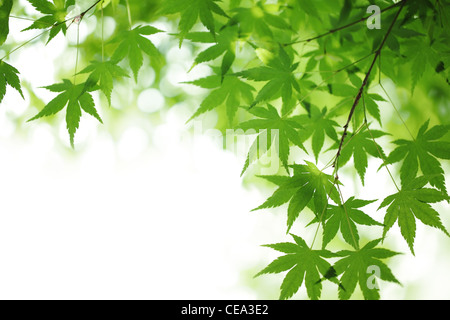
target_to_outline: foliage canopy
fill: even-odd
[[[380,299],[379,286],[369,286],[371,268],[378,270],[376,279],[400,284],[385,261],[398,253],[381,247],[396,222],[413,255],[417,220],[450,235],[433,205],[450,199],[446,187],[446,160],[450,160],[450,144],[448,134],[450,127],[450,4],[448,0],[373,0],[369,1],[287,0],[169,0],[165,1],[105,0],[27,0],[28,6],[21,6],[11,0],[0,0],[0,104],[11,87],[22,96],[31,88],[21,85],[20,66],[12,66],[12,56],[36,38],[48,47],[56,37],[64,37],[70,28],[77,28],[95,15],[100,32],[89,34],[85,40],[76,44],[77,54],[73,72],[59,75],[61,80],[54,84],[39,84],[55,95],[37,114],[32,102],[29,121],[41,121],[64,113],[70,144],[75,148],[77,131],[84,112],[106,124],[100,116],[100,108],[118,103],[112,98],[117,86],[130,86],[129,77],[139,86],[143,68],[151,67],[156,72],[156,83],[167,75],[164,44],[155,45],[154,36],[165,34],[176,39],[179,47],[190,46],[196,52],[191,69],[201,65],[209,65],[210,75],[184,83],[209,90],[188,121],[193,121],[212,111],[219,113],[219,129],[234,128],[257,136],[250,147],[241,175],[254,176],[256,161],[271,149],[277,149],[280,168],[275,174],[259,176],[276,186],[275,191],[257,210],[286,206],[288,232],[301,223],[299,218],[312,213],[310,223],[305,226],[322,232],[321,249],[314,249],[316,237],[308,244],[302,237],[292,234],[293,241],[265,245],[284,254],[260,271],[257,275],[287,272],[281,285],[280,299],[289,299],[304,285],[310,299],[320,299],[324,280],[334,283],[340,299],[350,299],[358,284],[365,299]],[[344,198],[345,185],[340,178],[341,170],[350,170],[359,176],[362,186],[377,183],[366,179],[367,168],[377,161],[380,170],[386,170],[396,192],[385,196],[375,213],[366,208],[378,200],[357,194]],[[32,21],[21,32],[38,32],[26,43],[10,41],[10,22],[21,17]],[[106,37],[104,22],[109,17],[116,21]],[[367,11],[368,5],[376,5],[380,10],[379,16]],[[172,102],[181,101],[187,95],[179,93],[172,98]],[[158,20],[174,28],[163,31]],[[381,26],[373,28],[369,23],[378,18]],[[258,141],[262,136],[267,142],[264,150]],[[359,227],[363,225],[373,231],[363,233]],[[399,99],[399,92],[408,98]]]

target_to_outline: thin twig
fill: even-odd
[[[347,121],[343,128],[344,130],[336,156],[334,167],[337,167],[338,159],[340,156],[345,138],[348,133],[348,128],[352,119],[357,106],[358,105],[364,90],[367,84],[372,71],[384,45],[392,30],[399,16],[407,1],[405,0],[401,2],[401,6],[394,18],[389,28],[378,49],[376,50],[374,58],[367,72],[362,84],[356,97],[349,113]]]
[[[339,31],[346,29],[350,27],[366,20],[372,16],[366,16],[362,18],[345,25],[334,29],[332,29],[322,34],[306,39],[294,41],[289,43],[283,44],[284,46],[288,46],[300,43],[306,42],[310,42],[332,34]],[[381,10],[380,9],[380,13],[382,13],[391,9],[406,1],[407,0],[402,1],[394,4],[388,7]]]
[[[345,201],[341,190],[338,184],[337,183],[337,188],[342,202],[342,206],[346,215],[346,218],[350,232],[352,238],[355,246],[355,249],[359,250],[359,246],[358,242],[357,242],[351,226],[349,214],[348,213],[345,205]]]

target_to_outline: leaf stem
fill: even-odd
[[[104,13],[103,6],[104,0],[102,0],[101,7],[101,28],[102,46],[102,62],[104,62]]]
[[[395,105],[393,101],[387,91],[381,83],[381,80],[379,84],[382,89],[388,98],[398,117],[401,121],[403,125],[406,129],[413,141],[415,141],[415,137],[414,137],[406,123],[400,113],[398,109]]]
[[[338,190],[342,202],[342,206],[344,210],[346,217],[351,236],[355,246],[356,251],[357,250],[359,250],[359,246],[358,242],[357,242],[351,226],[350,220],[347,209],[346,210],[345,201],[342,192],[338,184],[336,186]]]
[[[335,176],[334,180],[327,195],[327,204],[322,211],[318,222],[318,225],[315,232],[310,248],[312,250],[313,247],[321,224],[322,223],[325,212],[328,206],[328,204],[331,194],[332,191],[333,193],[333,189],[339,182],[338,178],[339,177]]]
[[[79,35],[80,25],[78,22],[77,31],[77,39],[76,56],[75,66],[74,77],[74,85],[76,85],[76,79],[78,66],[79,54]]]
[[[131,11],[130,7],[129,2],[130,1],[126,0],[126,4],[128,17],[129,27],[131,31],[132,25]]]
[[[29,18],[25,17],[22,17],[11,15],[9,17],[14,19],[30,21],[31,22],[35,22],[38,20],[36,19]],[[45,22],[44,22],[41,21],[41,23],[49,25],[49,27],[53,24]]]

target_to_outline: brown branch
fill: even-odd
[[[401,6],[393,20],[381,43],[379,47],[375,52],[374,58],[368,70],[361,86],[355,99],[351,109],[346,123],[343,128],[344,130],[333,165],[337,173],[338,167],[338,160],[341,154],[342,149],[345,138],[348,133],[348,128],[351,121],[356,108],[360,100],[369,78],[373,68],[377,60],[380,55],[381,51],[395,24],[399,16],[407,1],[408,0],[404,0],[401,2]]]

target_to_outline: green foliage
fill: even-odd
[[[393,142],[399,146],[388,156],[387,163],[395,163],[403,160],[402,166],[400,172],[400,177],[403,185],[416,177],[420,163],[420,168],[424,175],[430,176],[430,184],[445,192],[446,192],[444,172],[437,158],[450,160],[450,143],[443,141],[437,141],[441,138],[450,130],[450,125],[438,125],[428,130],[429,121],[426,121],[419,130],[415,139],[411,140],[400,139]]]
[[[268,151],[275,139],[278,143],[278,152],[280,160],[288,173],[289,173],[288,164],[290,148],[289,146],[290,142],[306,151],[303,146],[301,138],[298,132],[301,126],[298,122],[291,118],[287,117],[281,117],[276,109],[272,106],[268,104],[268,108],[254,107],[249,112],[261,119],[253,119],[239,124],[237,128],[252,132],[260,132],[251,147],[242,171],[241,175],[245,172],[249,165]],[[266,142],[265,145],[261,142]]]
[[[294,72],[298,68],[298,63],[293,63],[291,59],[281,46],[278,51],[278,57],[270,61],[267,66],[253,68],[239,72],[237,75],[249,80],[260,81],[265,81],[266,83],[260,90],[255,99],[250,106],[250,108],[258,104],[259,103],[269,101],[275,98],[277,94],[281,94],[283,102],[286,105],[290,103],[293,96],[293,92],[294,90],[300,93],[300,88],[298,83],[296,80]]]
[[[315,215],[320,219],[324,214],[328,204],[328,196],[336,203],[340,203],[340,199],[338,191],[335,186],[334,178],[320,171],[313,163],[306,161],[306,165],[292,165],[294,175],[285,180],[277,180],[282,182],[272,196],[268,198],[265,202],[254,210],[277,207],[289,202],[287,223],[289,231],[293,224],[300,214],[309,204],[313,206]],[[273,177],[268,177],[269,181],[273,180]]]
[[[214,38],[216,34],[215,22],[213,13],[226,17],[228,17],[226,13],[225,13],[217,3],[222,0],[194,0],[190,1],[178,0],[168,0],[164,2],[163,13],[166,14],[181,13],[181,18],[179,23],[180,35],[180,47],[184,38],[193,27],[199,17],[201,22],[210,32]]]
[[[236,57],[235,49],[238,38],[238,33],[236,27],[229,27],[225,29],[216,37],[206,32],[201,32],[189,33],[186,37],[186,39],[199,43],[213,43],[215,44],[198,54],[194,61],[194,66],[201,63],[213,60],[223,55],[221,67],[221,72],[222,80],[230,69]]]
[[[3,61],[0,60],[0,102],[2,101],[5,95],[6,91],[6,86],[8,85],[17,90],[21,95],[23,98],[23,93],[21,89],[20,80],[18,76],[19,72],[17,69]]]
[[[359,249],[358,245],[360,239],[356,224],[362,225],[373,226],[377,225],[380,226],[384,226],[365,213],[358,209],[376,201],[374,200],[367,200],[355,199],[354,197],[350,197],[346,202],[338,206],[330,205],[327,211],[327,215],[324,219],[323,234],[323,240],[322,245],[324,249],[330,241],[334,239],[339,229],[345,241],[356,249]]]
[[[13,1],[11,0],[2,0],[0,3],[0,45],[1,45],[6,41],[9,31],[9,18],[12,7]]]
[[[225,103],[227,117],[231,124],[239,107],[241,100],[248,103],[253,99],[253,92],[255,89],[250,85],[233,76],[224,77],[222,83],[220,77],[216,75],[196,80],[188,83],[207,89],[214,89],[203,101],[200,106],[191,117],[189,121],[208,111],[210,111]]]
[[[386,197],[380,205],[379,209],[388,206],[384,220],[384,226],[383,237],[394,224],[397,220],[402,235],[407,242],[413,255],[414,253],[413,245],[415,237],[416,225],[416,218],[426,225],[434,227],[439,229],[449,236],[450,235],[443,225],[438,213],[428,204],[450,199],[447,195],[438,190],[424,187],[428,182],[432,181],[425,176],[414,179],[403,185],[401,190],[395,194]]]
[[[355,169],[360,177],[363,185],[364,185],[364,181],[366,170],[368,166],[368,155],[385,160],[386,157],[381,146],[376,143],[374,139],[384,136],[387,133],[377,130],[369,130],[365,127],[357,133],[352,134],[348,134],[344,140],[344,143],[341,154],[339,158],[339,165],[343,166],[353,157]],[[338,147],[338,143],[332,147],[336,150]]]
[[[70,7],[75,5],[75,0],[54,0],[53,3],[49,1],[45,0],[29,0],[30,4],[39,12],[44,15],[44,16],[33,22],[30,26],[23,30],[23,31],[35,29],[46,29],[50,28],[49,36],[47,43],[51,41],[57,34],[61,32],[65,35],[67,30],[67,27],[65,23],[67,14]]]
[[[287,272],[281,284],[280,299],[290,299],[304,283],[310,299],[320,299],[324,279],[336,284],[338,298],[345,299],[353,298],[358,284],[365,299],[379,299],[381,294],[369,270],[378,270],[375,279],[399,283],[383,260],[395,256],[396,252],[377,247],[382,239],[388,239],[396,222],[412,253],[416,236],[416,219],[449,235],[437,210],[432,205],[449,199],[445,180],[448,176],[444,162],[450,160],[449,123],[450,79],[450,4],[448,0],[376,0],[372,1],[284,0],[275,1],[253,0],[179,0],[123,1],[27,0],[39,17],[22,17],[33,22],[25,30],[38,29],[49,33],[45,46],[58,34],[66,35],[69,28],[95,16],[96,24],[84,41],[76,43],[76,61],[69,61],[64,56],[64,67],[56,77],[62,79],[75,77],[44,88],[57,94],[31,121],[56,115],[66,108],[65,119],[71,145],[75,148],[75,134],[80,124],[82,112],[88,113],[102,123],[99,112],[101,105],[94,105],[95,91],[99,90],[109,106],[113,105],[113,93],[134,84],[126,79],[132,74],[136,91],[144,88],[140,71],[152,67],[157,81],[151,86],[164,90],[171,62],[163,56],[171,51],[171,43],[153,41],[156,36],[192,50],[192,58],[187,67],[206,66],[209,73],[187,83],[207,90],[187,122],[200,119],[205,113],[214,112],[218,114],[217,128],[223,131],[230,128],[256,137],[248,150],[241,174],[250,181],[252,172],[257,169],[256,161],[271,152],[277,152],[278,172],[260,176],[276,186],[272,194],[254,210],[273,209],[285,205],[288,232],[301,225],[300,216],[312,211],[313,215],[305,229],[314,226],[316,235],[322,230],[321,250],[314,250],[316,236],[309,245],[301,237],[292,235],[295,243],[283,242],[266,246],[286,254],[276,259],[257,275]],[[17,70],[5,61],[40,35],[24,43],[10,43],[9,28],[10,19],[28,12],[15,6],[11,14],[12,0],[0,0],[0,103],[8,85],[24,96]],[[386,209],[383,224],[372,218],[370,205],[378,200],[360,200],[375,197],[357,189],[352,195],[343,195],[352,187],[343,184],[341,176],[350,172],[360,179],[364,188],[386,182],[368,178],[372,159],[383,169],[388,171],[390,182],[398,191],[390,195],[378,187],[382,201],[378,209]],[[366,10],[369,2],[381,8],[381,29],[369,29],[366,24],[369,17]],[[191,100],[189,92],[175,91],[167,100],[170,105]],[[177,34],[164,33],[155,27],[159,21]],[[111,30],[105,30],[107,18],[116,22]],[[333,245],[339,246],[336,252],[325,250]],[[388,139],[394,143],[394,149],[384,141]],[[354,251],[340,250],[349,245]],[[360,241],[369,242],[360,249]],[[409,133],[411,140],[402,138]]]
[[[161,59],[159,51],[157,49],[150,40],[145,37],[162,31],[151,26],[139,26],[131,30],[122,31],[113,41],[113,43],[120,42],[111,59],[113,62],[119,62],[127,57],[129,62],[130,67],[133,72],[136,83],[137,81],[139,71],[143,65],[143,52],[152,59],[158,60]]]
[[[92,61],[91,64],[80,72],[81,74],[86,73],[91,73],[86,81],[86,86],[98,85],[100,89],[104,94],[111,105],[111,94],[113,90],[114,80],[119,78],[128,77],[127,72],[115,63],[108,61]]]
[[[302,133],[301,131],[302,140],[308,140],[311,136],[311,143],[313,152],[315,157],[317,161],[324,145],[326,135],[335,141],[338,141],[338,138],[335,127],[340,126],[331,117],[326,107],[321,111],[315,106],[311,106],[309,110],[308,114],[304,114],[294,117],[302,126]]]

